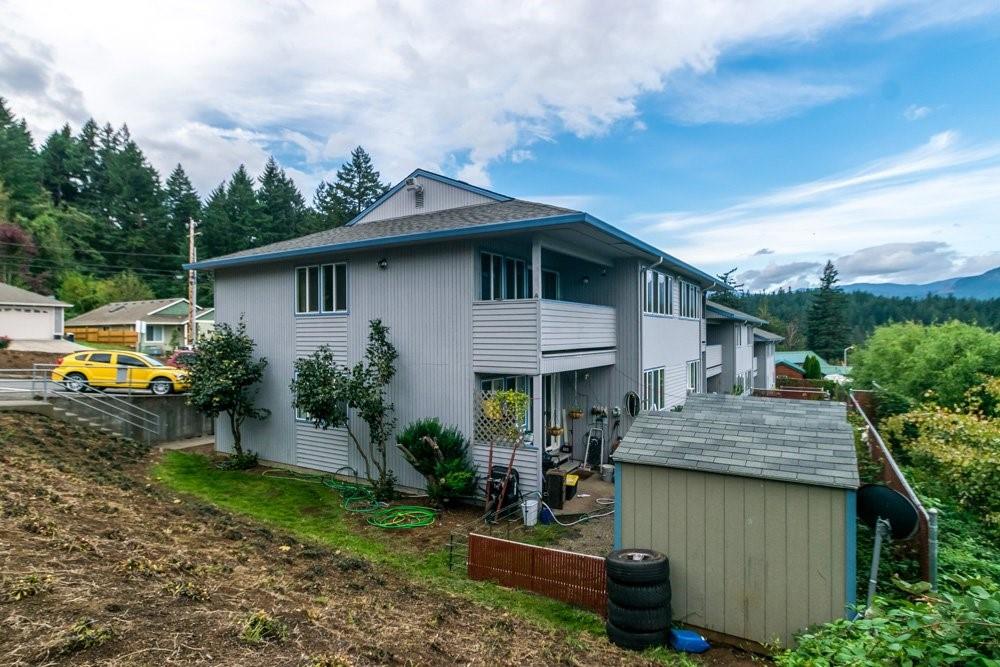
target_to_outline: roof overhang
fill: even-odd
[[[601,232],[611,238],[612,242],[630,249],[631,253],[640,256],[653,263],[658,262],[692,279],[703,287],[720,286],[716,278],[587,213],[574,212],[569,214],[480,225],[476,226],[420,232],[384,237],[235,257],[212,259],[182,265],[185,270],[212,270],[260,263],[291,260],[335,252],[343,252],[406,245],[414,243],[476,238],[521,231],[547,230],[574,224],[581,224]]]
[[[0,302],[0,306],[36,307],[72,308],[72,304],[57,301],[45,302],[28,302],[6,301]]]

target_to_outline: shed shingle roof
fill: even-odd
[[[0,283],[0,304],[44,305],[51,306],[71,307],[71,305],[58,300],[53,297],[41,295],[6,283]]]
[[[856,488],[859,483],[853,432],[846,420],[845,406],[828,402],[698,395],[689,397],[682,412],[645,412],[637,418],[614,454],[615,461],[841,488]],[[818,406],[805,403],[825,403]]]

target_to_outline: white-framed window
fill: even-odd
[[[737,324],[735,327],[736,342],[736,346],[743,346],[743,335],[744,329],[742,325]]]
[[[658,368],[643,371],[642,406],[642,410],[660,410],[664,409],[666,404],[665,387],[665,368]]]
[[[347,263],[332,263],[321,265],[296,267],[295,301],[297,314],[337,313],[347,311]]]
[[[696,285],[684,281],[680,281],[680,317],[699,318],[702,313],[701,306],[701,289]]]
[[[146,329],[146,341],[152,343],[160,343],[164,342],[165,327],[163,325],[147,324]]]
[[[526,395],[531,399],[533,398],[533,388],[532,377],[522,375],[520,376],[500,376],[482,377],[480,381],[480,387],[482,391],[497,391],[512,390],[517,391]],[[528,409],[525,416],[524,432],[529,432],[532,430],[534,401],[529,399]]]
[[[487,252],[481,252],[481,300],[519,299],[530,298],[530,272],[524,260]]]
[[[644,272],[644,287],[643,312],[649,314],[669,315],[673,313],[672,288],[673,284],[672,277],[660,271],[647,268]]]
[[[689,393],[697,392],[699,372],[699,361],[689,361],[687,364],[687,389]]]

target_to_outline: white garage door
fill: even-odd
[[[53,330],[54,316],[52,308],[23,306],[0,306],[0,335],[17,340],[49,340],[53,338]]]

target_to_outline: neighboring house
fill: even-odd
[[[766,324],[766,321],[707,299],[706,304],[707,348],[705,353],[713,363],[706,362],[707,393],[722,393],[747,394],[756,386],[756,378],[759,370],[756,362],[754,339],[754,326]]]
[[[56,300],[54,297],[41,295],[6,283],[0,283],[0,336],[5,336],[13,340],[48,341],[61,338],[64,331],[64,311],[73,305]]]
[[[774,360],[775,376],[802,380],[805,376],[804,363],[807,356],[814,356],[819,360],[821,372],[824,378],[832,375],[849,377],[851,373],[851,367],[831,364],[814,352],[809,350],[800,350],[796,351],[779,351],[775,353]]]
[[[753,328],[755,366],[756,374],[753,388],[770,389],[776,388],[775,357],[776,345],[785,339],[781,336],[759,328]]]
[[[66,321],[66,331],[72,333],[78,341],[118,344],[148,353],[161,354],[185,344],[189,322],[189,301],[183,298],[160,299],[110,303]],[[204,335],[214,326],[214,308],[199,308],[196,319],[197,335]]]
[[[295,360],[329,345],[339,363],[354,364],[364,355],[370,320],[378,318],[390,327],[390,337],[399,352],[397,373],[389,390],[399,428],[418,418],[435,417],[456,426],[472,440],[472,456],[484,474],[490,442],[475,426],[484,392],[510,387],[531,395],[527,445],[518,449],[514,460],[525,493],[540,489],[544,447],[568,464],[583,459],[589,428],[605,437],[604,460],[611,443],[632,424],[631,408],[663,409],[682,403],[689,391],[703,391],[703,290],[716,282],[709,275],[584,212],[520,200],[418,169],[344,227],[192,264],[196,270],[213,270],[218,321],[234,323],[244,316],[258,353],[269,361],[257,403],[272,411],[268,420],[243,424],[244,445],[265,460],[333,472],[345,466],[365,470],[344,429],[318,430],[294,412],[289,388]],[[425,482],[392,448],[391,465],[403,486],[420,488]],[[226,452],[232,448],[228,425],[219,424],[216,447]],[[496,450],[494,461],[506,467],[511,449]],[[574,421],[567,413],[578,406],[585,416]],[[352,430],[364,433],[363,424],[352,415]],[[551,426],[565,427],[561,436],[547,435]],[[607,417],[591,413],[594,407],[606,409]]]

